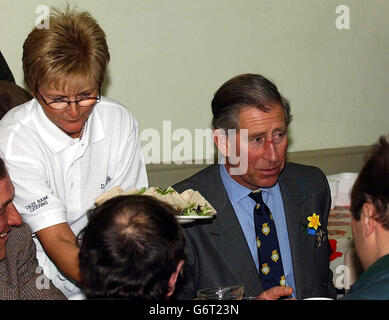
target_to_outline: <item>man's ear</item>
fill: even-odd
[[[228,155],[228,139],[224,129],[216,129],[214,130],[213,131],[213,138],[214,142],[221,154],[225,157],[229,156]]]
[[[184,264],[184,260],[180,260],[177,266],[176,270],[170,277],[168,284],[168,290],[167,297],[170,297],[173,293],[175,289],[175,285],[179,274]]]
[[[362,207],[361,218],[361,223],[362,231],[365,237],[368,237],[374,232],[377,225],[377,222],[374,218],[375,212],[376,214],[375,208],[373,204],[369,202],[365,202]]]
[[[225,157],[229,156],[228,155],[228,139],[226,134],[224,130],[222,129],[215,129],[212,134],[213,138],[213,142],[214,141],[216,146],[219,150],[221,154]]]

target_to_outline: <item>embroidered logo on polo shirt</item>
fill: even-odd
[[[24,207],[31,212],[32,212],[48,204],[48,195],[45,196],[34,201],[26,206]]]
[[[104,184],[101,184],[101,189],[104,189],[109,183],[109,182],[113,179],[109,176],[108,175]]]

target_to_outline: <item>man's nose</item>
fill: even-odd
[[[273,141],[271,140],[266,140],[264,147],[264,150],[263,157],[268,160],[275,161],[277,160],[277,155],[275,145]]]
[[[13,203],[10,203],[7,208],[7,212],[8,222],[7,222],[9,226],[19,226],[22,224],[23,220],[21,216],[16,208]]]

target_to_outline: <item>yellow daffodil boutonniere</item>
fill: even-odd
[[[308,228],[314,228],[316,231],[320,225],[321,226],[319,218],[320,216],[315,213],[312,213],[314,214],[306,219],[309,221]]]
[[[315,243],[316,247],[319,247],[323,241],[327,239],[327,233],[326,231],[322,229],[322,226],[320,222],[320,216],[313,212],[312,216],[307,217],[307,219],[308,223],[303,224],[303,222],[301,225],[306,235],[315,236]]]
[[[307,235],[311,235],[315,236],[317,233],[317,231],[320,231],[321,227],[320,219],[320,215],[318,215],[315,213],[313,213],[312,216],[307,217],[308,223],[304,224],[301,224],[304,229],[304,230]]]

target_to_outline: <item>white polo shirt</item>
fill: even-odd
[[[73,139],[62,131],[46,117],[38,101],[34,99],[10,110],[0,122],[0,151],[5,158],[9,174],[15,188],[14,204],[34,232],[66,221],[76,236],[87,224],[87,210],[93,207],[95,198],[117,185],[125,190],[135,186],[139,188],[148,185],[146,169],[139,139],[138,124],[128,109],[112,100],[102,97],[86,122],[82,138]],[[37,247],[37,258],[45,273],[68,298],[81,298],[81,291],[61,274],[44,252],[38,240],[34,237]]]

